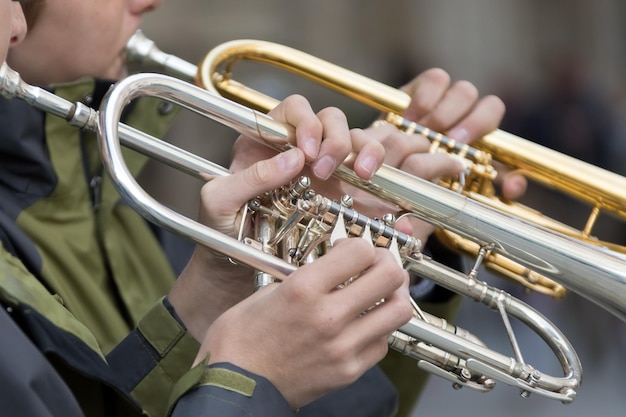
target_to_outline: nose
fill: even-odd
[[[129,8],[131,13],[141,15],[155,10],[163,4],[163,0],[129,0]]]
[[[26,34],[27,30],[27,26],[24,14],[20,3],[16,2],[11,2],[12,12],[11,31],[10,46],[15,45],[21,42],[24,38]]]

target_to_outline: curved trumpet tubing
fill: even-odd
[[[211,50],[198,67],[159,50],[153,42],[139,32],[129,41],[128,50],[130,60],[157,66],[161,69],[252,108],[266,112],[277,104],[277,100],[236,81],[233,72],[236,65],[244,60],[263,63],[297,74],[372,107],[387,114],[386,122],[394,124],[402,131],[423,135],[432,142],[431,151],[444,151],[458,156],[465,162],[467,170],[460,178],[443,180],[438,184],[452,189],[503,212],[583,241],[625,254],[626,248],[618,244],[599,240],[592,235],[593,226],[601,213],[608,212],[622,218],[626,216],[626,178],[551,150],[498,129],[483,137],[471,147],[459,144],[447,136],[406,120],[401,116],[411,100],[404,92],[295,49],[275,43],[255,40],[237,40],[224,43]],[[508,166],[538,183],[560,190],[590,205],[591,211],[586,224],[579,228],[561,223],[523,205],[503,200],[497,197],[492,183],[497,173],[492,164],[492,158]],[[482,265],[497,274],[513,280],[532,290],[561,298],[567,289],[558,281],[553,281],[536,269],[529,269],[507,255],[489,251],[481,255],[482,247],[471,240],[458,235],[446,228],[439,228],[435,234],[450,248],[475,258],[482,256]]]
[[[561,361],[565,377],[560,378],[542,374],[523,362],[520,358],[514,359],[494,353],[472,339],[451,334],[448,330],[436,327],[427,320],[413,319],[398,331],[408,337],[391,336],[390,346],[403,351],[408,350],[414,356],[422,358],[426,355],[419,350],[413,350],[416,340],[455,355],[463,365],[447,372],[447,376],[458,384],[477,385],[479,390],[490,378],[520,387],[525,393],[534,392],[565,402],[571,401],[580,382],[582,373],[578,359],[562,334],[542,316],[529,307],[498,290],[478,282],[469,283],[464,275],[445,268],[421,256],[415,256],[415,244],[411,238],[394,231],[390,232],[384,225],[376,225],[377,234],[392,240],[393,244],[408,249],[403,256],[408,268],[428,277],[437,277],[436,282],[441,282],[443,271],[447,271],[444,285],[458,290],[464,287],[462,293],[491,307],[519,318],[539,332]],[[227,110],[214,111],[215,95],[178,80],[163,76],[144,74],[130,77],[122,81],[107,94],[100,112],[99,134],[101,138],[103,159],[115,182],[136,209],[159,224],[163,224],[184,235],[191,236],[198,228],[197,224],[188,229],[181,218],[177,226],[171,225],[171,219],[180,216],[169,212],[158,215],[159,204],[149,199],[125,169],[119,143],[116,139],[121,111],[130,100],[145,95],[161,97],[211,118],[223,122],[243,134],[250,135],[279,150],[289,146],[293,133],[285,127],[281,129],[274,120],[263,114],[241,106],[237,112],[232,110],[234,103],[227,100],[223,105]],[[339,177],[365,189],[374,189],[375,194],[385,197],[382,189],[392,190],[388,194],[397,193],[397,197],[389,200],[397,204],[411,198],[402,195],[401,186],[390,186],[398,180],[395,176],[405,174],[386,166],[371,183],[360,180],[344,166]],[[293,264],[284,264],[283,268],[265,265],[256,258],[265,252],[257,251],[252,261],[240,248],[241,243],[236,243],[236,250],[226,250],[205,240],[203,243],[235,259],[282,279],[294,268]],[[324,213],[344,217],[352,222],[359,222],[359,214],[322,198],[314,207],[324,207]],[[466,381],[459,380],[457,372],[465,368],[472,376]],[[426,184],[430,187],[438,186],[411,176],[415,183],[408,186]],[[453,192],[437,187],[443,191],[463,200],[472,201]],[[375,225],[377,221],[360,218],[362,224]],[[235,113],[241,120],[231,125]],[[421,363],[436,366],[424,359],[419,359]],[[309,214],[312,202],[306,205]],[[249,125],[253,120],[256,126]]]
[[[536,310],[502,291],[477,280],[474,273],[466,275],[437,263],[419,252],[419,243],[380,220],[368,218],[345,205],[308,191],[306,181],[296,182],[292,205],[279,211],[270,206],[264,210],[275,210],[283,225],[303,223],[289,221],[296,218],[314,222],[323,232],[332,234],[337,231],[362,238],[372,235],[397,255],[406,268],[449,289],[498,311],[502,317],[515,353],[514,359],[487,348],[474,336],[418,309],[414,318],[389,337],[389,346],[416,359],[421,368],[450,380],[454,385],[487,391],[496,380],[520,388],[523,394],[535,393],[567,403],[573,400],[582,378],[582,368],[575,351],[562,333]],[[232,128],[280,151],[290,146],[294,134],[291,128],[261,113],[172,77],[155,74],[138,74],[120,81],[106,95],[98,113],[78,103],[70,103],[44,90],[26,85],[4,65],[0,71],[0,90],[3,96],[20,98],[43,110],[64,118],[73,126],[98,132],[104,166],[123,197],[146,219],[280,280],[286,279],[299,265],[294,256],[289,261],[261,250],[250,240],[239,240],[219,233],[160,204],[139,186],[124,163],[120,145],[127,146],[205,180],[229,174],[228,170],[120,123],[121,110],[132,100],[142,96],[156,97],[172,102]],[[336,174],[343,180],[390,202],[439,227],[445,227],[496,253],[508,254],[530,268],[538,269],[624,319],[624,259],[614,253],[546,229],[494,209],[455,192],[384,165],[369,182],[361,179],[343,165]],[[510,327],[508,316],[514,317],[534,330],[553,351],[562,368],[563,376],[553,376],[540,372],[524,362]],[[594,287],[588,284],[589,275],[597,278]]]

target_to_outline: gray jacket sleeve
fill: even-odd
[[[26,336],[7,313],[5,309],[0,305],[0,379],[0,409],[4,417],[36,416],[41,417],[76,417],[83,416],[82,412],[71,391],[48,361]]]
[[[26,416],[49,417],[85,417],[72,392],[65,382],[46,358],[17,325],[9,315],[4,307],[0,305],[0,388],[0,409],[3,417],[21,417]],[[214,416],[225,417],[242,415],[277,417],[293,415],[286,401],[270,382],[229,364],[207,367],[201,374],[195,368],[188,372],[186,380],[194,380],[197,384],[184,392],[171,416],[177,417],[198,416]]]
[[[125,391],[132,393],[134,397],[151,416],[161,416],[167,407],[168,395],[172,397],[169,401],[177,406],[171,415],[178,417],[195,416],[217,416],[224,417],[244,415],[251,416],[289,416],[293,415],[281,393],[266,379],[227,363],[207,367],[202,364],[190,369],[191,362],[195,357],[198,347],[197,342],[184,341],[190,337],[168,300],[164,298],[162,302],[158,302],[133,331],[107,357],[110,368],[118,376]]]
[[[173,393],[171,401],[172,405],[171,417],[206,416],[234,417],[239,416],[262,417],[292,417],[294,414],[282,394],[265,378],[248,372],[230,363],[220,363],[207,366],[201,364],[192,369],[187,375],[180,380]]]

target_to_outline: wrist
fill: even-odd
[[[169,294],[168,298],[181,320],[191,333],[198,341],[202,341],[209,326],[225,311],[253,293],[253,278],[252,269],[242,265],[234,265],[226,260],[215,259],[210,252],[197,249],[189,262],[174,284]]]

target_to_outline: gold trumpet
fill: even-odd
[[[139,31],[129,42],[127,48],[129,60],[148,65],[156,65],[160,69],[249,107],[266,112],[278,104],[277,100],[234,80],[233,73],[235,64],[245,60],[265,63],[297,74],[372,107],[386,114],[386,122],[394,124],[403,131],[423,135],[431,141],[431,152],[444,151],[461,157],[467,168],[462,177],[440,180],[439,184],[496,209],[585,242],[621,253],[626,253],[626,247],[598,239],[592,235],[594,224],[602,211],[624,218],[626,214],[626,178],[544,147],[501,130],[497,130],[483,137],[471,147],[456,142],[452,139],[403,118],[402,114],[409,104],[410,96],[404,92],[295,49],[274,43],[255,40],[237,40],[221,44],[209,52],[198,66],[189,63],[159,50],[154,43]],[[561,191],[589,204],[592,208],[585,225],[580,229],[561,223],[519,203],[501,200],[496,194],[493,182],[497,173],[492,164],[492,159],[501,162],[534,181]],[[520,283],[530,289],[559,298],[565,294],[565,287],[536,270],[526,267],[509,256],[492,251],[443,227],[435,233],[448,247],[481,260],[483,266],[492,271]]]
[[[451,381],[456,388],[465,387],[485,392],[492,389],[497,381],[519,388],[524,398],[533,393],[566,403],[573,401],[582,379],[582,367],[574,349],[559,329],[536,310],[514,297],[475,278],[440,264],[421,253],[419,241],[394,229],[392,222],[370,218],[352,209],[349,203],[333,201],[315,193],[305,177],[251,201],[246,208],[262,223],[254,226],[262,232],[254,239],[236,239],[213,230],[157,202],[139,185],[126,166],[121,149],[124,145],[204,180],[229,174],[229,170],[119,122],[122,111],[132,100],[144,96],[156,97],[176,104],[216,121],[279,151],[288,148],[293,141],[293,129],[259,112],[176,78],[160,74],[140,73],[120,81],[107,92],[98,112],[79,102],[72,103],[45,90],[25,83],[4,63],[0,69],[0,96],[21,99],[35,107],[64,119],[72,126],[97,132],[103,164],[113,183],[128,203],[148,220],[262,272],[264,277],[258,284],[285,279],[302,264],[313,262],[338,235],[365,239],[374,245],[387,247],[408,270],[499,312],[514,352],[514,359],[490,349],[473,335],[421,310],[416,304],[414,317],[390,336],[389,347],[415,359],[420,368]],[[624,292],[626,261],[613,253],[519,219],[445,188],[388,166],[382,166],[370,181],[363,181],[343,164],[335,174],[341,179],[415,214],[438,227],[445,228],[497,253],[509,256],[528,267],[579,291],[624,320],[626,316]],[[541,372],[525,362],[512,329],[509,316],[514,317],[537,333],[555,355],[564,373],[561,377]],[[588,280],[589,275],[597,278],[592,286]]]

